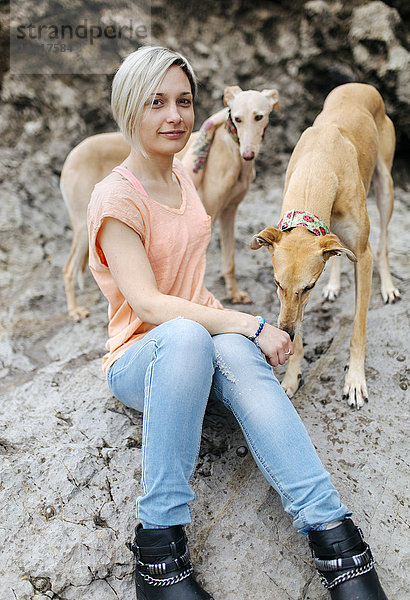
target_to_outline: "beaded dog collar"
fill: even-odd
[[[295,227],[304,227],[306,228],[315,235],[319,236],[323,236],[329,233],[330,231],[328,227],[324,221],[315,215],[305,211],[291,210],[284,215],[278,224],[278,228],[283,231],[289,230]]]

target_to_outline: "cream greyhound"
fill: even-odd
[[[356,298],[353,331],[350,346],[350,359],[343,392],[350,405],[359,409],[368,397],[364,367],[366,348],[366,324],[372,277],[372,256],[369,243],[369,220],[366,208],[366,196],[373,176],[380,219],[380,236],[377,256],[381,282],[381,292],[385,302],[393,302],[401,296],[391,279],[387,246],[387,229],[393,208],[393,184],[391,173],[395,144],[394,126],[386,114],[382,98],[375,88],[367,84],[350,83],[336,88],[330,93],[313,125],[304,132],[294,150],[287,169],[281,218],[278,227],[268,227],[252,238],[251,247],[256,250],[263,245],[271,252],[275,281],[281,305],[278,325],[294,338],[294,355],[290,358],[282,386],[290,397],[295,393],[299,384],[303,354],[302,335],[303,312],[311,290],[315,285],[324,268],[326,262],[331,256],[345,254],[355,265]],[[326,291],[326,295],[334,295],[339,289],[338,266]]]
[[[225,279],[228,296],[234,303],[251,303],[249,296],[238,288],[235,277],[234,260],[234,221],[237,208],[244,197],[255,175],[254,160],[258,154],[271,111],[279,108],[278,94],[275,89],[259,91],[251,90],[243,91],[237,86],[230,86],[224,90],[224,103],[228,108],[216,114],[213,124],[207,120],[198,132],[193,133],[186,148],[179,155],[197,187],[207,212],[212,218],[212,223],[219,218],[222,255],[222,272]],[[95,184],[102,179],[129,154],[129,145],[120,133],[104,133],[87,138],[71,151],[64,164],[61,175],[60,186],[69,214],[73,230],[71,251],[63,272],[69,314],[78,322],[90,314],[86,308],[78,306],[75,293],[75,279],[86,267],[88,255],[88,239],[86,223],[87,206]]]

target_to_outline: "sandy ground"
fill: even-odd
[[[134,501],[139,489],[141,453],[141,416],[113,399],[107,388],[99,365],[105,342],[106,304],[88,273],[80,300],[91,308],[91,317],[80,323],[71,322],[66,314],[61,268],[69,252],[68,220],[55,181],[42,191],[41,206],[24,202],[21,209],[23,227],[10,233],[1,249],[10,269],[2,272],[3,298],[1,307],[0,368],[1,411],[0,454],[2,467],[1,504],[1,598],[13,600],[46,599],[104,600],[134,598],[131,555],[125,546],[134,526]],[[409,289],[409,192],[398,188],[394,215],[390,228],[390,254],[393,277],[403,296],[396,305],[384,306],[379,290],[379,278],[375,268],[368,320],[368,347],[366,367],[369,401],[360,412],[350,409],[341,397],[355,302],[353,268],[346,259],[343,263],[341,296],[332,304],[322,302],[321,293],[328,272],[313,293],[305,315],[305,354],[302,385],[293,400],[341,494],[372,546],[380,575],[391,600],[406,600],[410,593],[408,585],[408,427],[406,401],[409,386],[407,300]],[[240,431],[225,412],[210,406],[194,486],[197,496],[193,509],[195,520],[188,529],[199,578],[218,600],[324,600],[327,596],[314,572],[305,540],[292,530],[290,519],[283,511],[277,494],[270,488],[248,454],[236,450],[245,444]],[[243,309],[275,323],[279,306],[273,287],[270,255],[264,248],[255,253],[248,248],[252,235],[267,225],[276,223],[281,204],[282,180],[266,175],[255,182],[238,212],[237,223],[236,261],[239,284],[250,293],[255,303]],[[217,227],[208,253],[207,286],[223,300],[225,290],[219,276],[220,257]],[[376,247],[378,223],[374,198],[368,199],[372,227],[372,248]],[[38,237],[29,236],[35,228]]]

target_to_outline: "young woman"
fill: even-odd
[[[204,413],[210,394],[226,405],[238,420],[257,465],[271,485],[277,490],[296,530],[308,536],[317,567],[334,600],[387,600],[378,580],[369,547],[350,518],[317,455],[302,422],[273,374],[272,367],[285,363],[294,350],[288,334],[265,322],[263,318],[224,308],[204,286],[205,256],[211,233],[210,222],[191,180],[174,155],[183,149],[190,136],[194,122],[195,76],[186,58],[163,47],[144,47],[126,57],[113,80],[112,107],[115,120],[133,148],[123,164],[96,186],[89,206],[90,266],[96,280],[109,302],[109,338],[103,364],[111,391],[123,404],[143,412],[142,481],[144,494],[137,499],[137,517],[140,522],[131,548],[137,557],[136,582],[138,600],[178,600],[211,599],[194,578],[183,526],[191,521],[190,502],[195,498],[190,486],[198,455]],[[213,133],[209,122],[204,131]]]

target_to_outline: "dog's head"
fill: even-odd
[[[345,247],[337,236],[331,233],[323,236],[317,236],[300,227],[285,232],[273,227],[267,227],[251,239],[251,249],[258,249],[262,246],[267,247],[272,256],[274,279],[281,305],[278,321],[278,326],[289,334],[292,340],[297,333],[302,323],[304,309],[310,294],[321,274],[328,259],[335,255],[345,254],[351,261],[356,262],[356,257],[349,249]]]
[[[261,92],[253,90],[243,91],[237,86],[225,87],[224,94],[224,104],[229,107],[232,121],[236,128],[239,137],[240,151],[241,156],[246,160],[252,160],[258,155],[260,144],[263,138],[265,130],[269,122],[269,115],[272,110],[279,110],[278,92],[274,89],[266,89]]]

